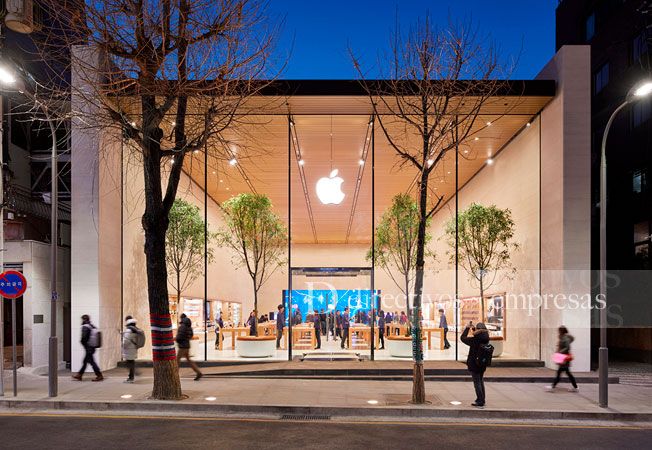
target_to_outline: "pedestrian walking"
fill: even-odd
[[[284,307],[282,304],[278,304],[278,312],[276,318],[276,349],[280,349],[280,342],[283,335],[283,331],[285,324],[285,320]]]
[[[92,381],[97,382],[102,381],[104,378],[102,373],[94,358],[94,354],[97,348],[101,348],[101,333],[91,322],[89,315],[83,315],[81,318],[82,322],[81,331],[81,343],[84,348],[85,354],[82,365],[79,372],[71,378],[81,381],[87,365],[91,366],[96,376]]]
[[[489,335],[484,323],[480,322],[473,326],[471,322],[465,327],[460,339],[463,343],[469,346],[469,350],[467,358],[467,367],[472,377],[476,394],[476,399],[471,406],[480,407],[484,407],[486,399],[484,382],[483,378],[486,370],[486,366],[482,361],[482,347],[489,343]]]
[[[445,314],[444,309],[439,309],[440,318],[439,327],[439,328],[443,329],[444,343],[444,349],[449,349],[450,347],[449,341],[447,339],[448,328],[447,321]]]
[[[573,358],[571,351],[571,344],[574,340],[574,336],[570,335],[568,329],[564,326],[560,326],[558,330],[559,335],[557,347],[557,351],[553,356],[554,362],[558,364],[557,374],[552,384],[546,388],[549,392],[553,391],[560,380],[562,372],[565,372],[571,382],[572,388],[568,388],[570,392],[578,392],[578,386],[574,377],[570,371],[570,365]]]
[[[137,327],[137,321],[130,315],[125,317],[125,329],[122,338],[122,356],[126,363],[128,370],[128,378],[124,381],[127,383],[133,383],[135,378],[135,363],[138,353],[138,349],[143,347],[145,342],[145,335],[143,331]]]
[[[191,360],[189,352],[190,348],[190,342],[193,336],[193,332],[191,320],[183,313],[181,316],[181,322],[177,331],[176,341],[178,346],[177,362],[180,366],[181,359],[185,358],[196,374],[194,380],[198,381],[203,375],[197,366],[195,362]]]

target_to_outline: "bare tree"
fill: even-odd
[[[392,38],[389,52],[381,63],[381,81],[362,81],[372,102],[375,117],[387,141],[398,157],[400,168],[415,171],[419,217],[416,250],[416,269],[412,326],[414,368],[412,402],[419,404],[426,402],[421,335],[421,310],[428,221],[440,207],[444,198],[429,187],[430,178],[440,170],[446,156],[459,150],[459,146],[487,125],[478,123],[482,108],[506,83],[498,80],[499,63],[493,47],[480,37],[469,23],[450,23],[448,27],[441,29],[434,27],[427,16],[405,35],[397,29]],[[366,79],[359,60],[351,50],[353,62],[361,78]]]
[[[43,0],[52,23],[48,31],[36,36],[35,41],[44,59],[61,60],[57,55],[67,55],[72,44],[86,44],[99,54],[99,65],[69,55],[70,64],[82,81],[84,90],[58,79],[52,86],[65,86],[70,96],[80,98],[94,106],[86,111],[72,111],[78,121],[88,127],[113,128],[132,143],[143,166],[145,210],[141,221],[144,230],[148,297],[152,333],[154,378],[152,397],[158,399],[181,399],[182,395],[176,362],[168,295],[165,240],[169,222],[168,216],[175,199],[185,160],[193,158],[193,153],[208,152],[213,161],[223,161],[235,158],[225,134],[246,117],[247,101],[269,83],[258,80],[271,78],[269,64],[276,28],[266,26],[266,3],[257,0],[63,0]],[[53,69],[53,74],[66,73]]]

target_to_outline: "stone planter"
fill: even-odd
[[[504,346],[504,339],[501,335],[496,337],[490,337],[490,344],[494,346],[494,350],[493,357],[499,357],[502,355]]]
[[[276,338],[273,336],[240,336],[237,337],[235,349],[238,356],[246,358],[261,358],[274,356],[276,351]]]
[[[385,339],[387,345],[387,349],[390,355],[394,357],[408,358],[412,358],[412,338],[409,336],[386,336]]]

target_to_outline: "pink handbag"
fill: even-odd
[[[552,355],[552,358],[553,362],[560,365],[572,361],[573,357],[569,354],[564,354],[557,352]]]

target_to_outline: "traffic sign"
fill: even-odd
[[[23,295],[27,287],[27,281],[23,274],[17,271],[12,270],[8,270],[0,274],[0,296],[10,299],[17,298]]]

